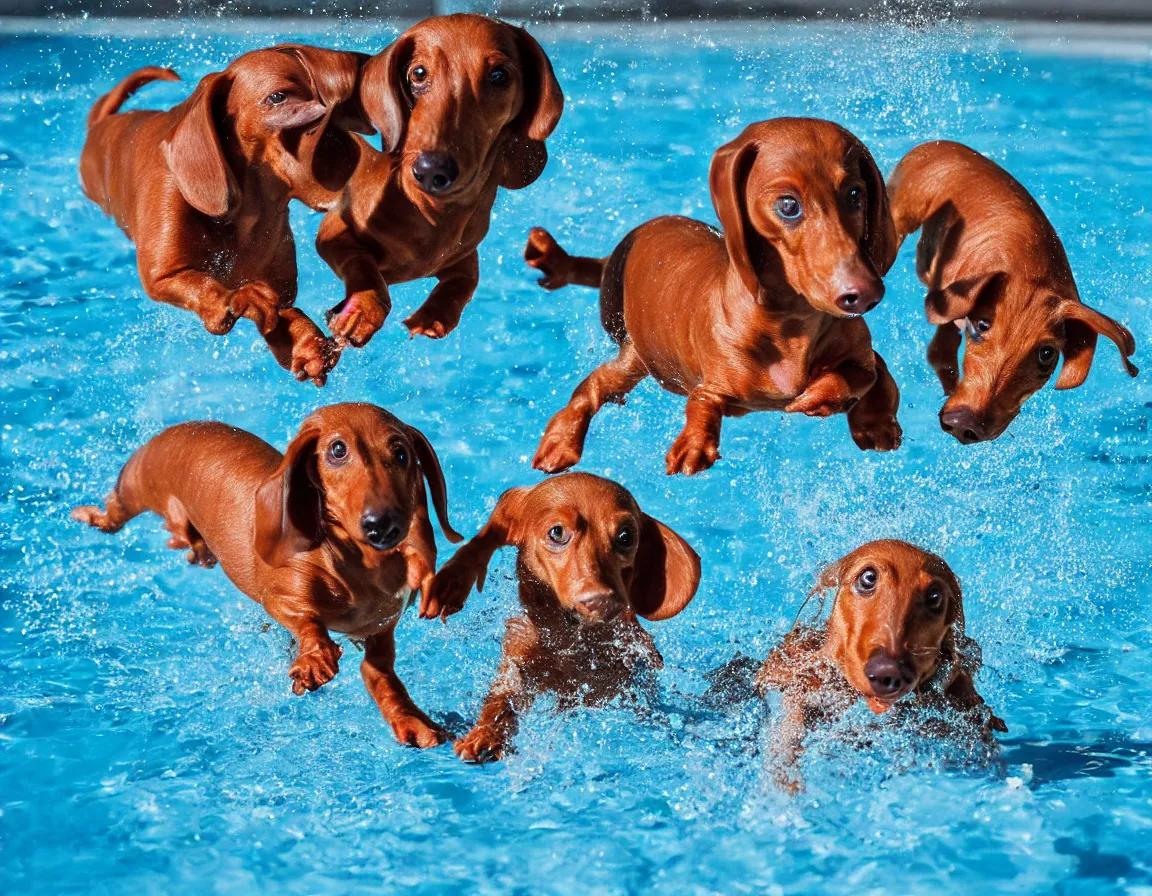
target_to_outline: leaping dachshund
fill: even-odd
[[[437,456],[425,437],[381,408],[366,404],[339,404],[320,409],[307,418],[283,455],[253,434],[215,422],[184,423],[165,430],[139,449],[124,467],[104,507],[77,506],[72,517],[110,534],[146,510],[160,515],[170,533],[169,547],[189,550],[188,562],[210,567],[219,562],[229,579],[295,637],[299,651],[289,673],[296,694],[317,689],[336,676],[341,651],[328,632],[341,632],[364,644],[365,656],[360,668],[367,687],[399,742],[424,748],[444,742],[447,735],[416,706],[394,670],[394,627],[417,590],[426,595],[435,569],[436,549],[424,491],[427,482],[442,532],[452,541],[462,540],[448,523],[445,484]]]
[[[172,70],[150,66],[133,73],[92,107],[79,170],[85,193],[113,218],[136,244],[138,271],[148,297],[197,313],[209,333],[228,333],[241,317],[253,320],[279,363],[298,377],[322,385],[339,356],[335,346],[304,313],[292,307],[297,295],[297,264],[288,208],[293,197],[318,210],[333,206],[356,163],[359,150],[349,130],[372,131],[363,119],[354,96],[362,55],[299,45],[284,45],[243,54],[222,71],[206,75],[189,98],[169,111],[118,111],[130,95],[150,81],[180,79]]]
[[[1053,376],[1062,353],[1065,358],[1054,388],[1061,390],[1079,387],[1088,375],[1100,335],[1116,343],[1125,371],[1132,377],[1139,371],[1128,359],[1135,351],[1135,339],[1123,325],[1082,303],[1061,241],[1037,202],[1009,173],[968,147],[944,140],[917,146],[904,157],[890,176],[889,189],[898,241],[921,229],[916,256],[917,274],[929,291],[925,300],[928,322],[938,327],[927,354],[947,397],[939,416],[941,427],[965,445],[998,438],[1017,416],[1024,402]],[[958,351],[966,333],[961,379]]]
[[[861,449],[891,450],[900,446],[899,393],[860,316],[878,304],[885,290],[881,278],[894,260],[896,245],[884,183],[871,154],[855,136],[833,122],[785,117],[754,124],[714,154],[710,171],[711,196],[724,233],[685,217],[660,217],[630,232],[607,260],[568,256],[543,229],[532,231],[526,252],[527,262],[545,274],[540,285],[551,290],[570,283],[599,287],[602,325],[619,347],[618,357],[597,369],[575,389],[569,404],[551,419],[532,463],[546,473],[564,470],[579,462],[591,418],[609,401],[618,401],[649,374],[668,390],[687,397],[686,425],[666,456],[666,473],[691,475],[711,467],[718,458],[721,420],[753,411],[776,410],[819,416],[847,413],[852,437]]]

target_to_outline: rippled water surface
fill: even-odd
[[[481,254],[482,284],[458,331],[442,342],[409,341],[399,321],[427,295],[427,281],[395,289],[396,313],[366,351],[346,354],[324,391],[295,383],[274,364],[245,321],[228,338],[209,338],[194,317],[143,298],[129,241],[80,193],[76,171],[87,107],[131,68],[161,63],[196,79],[241,52],[285,37],[375,52],[396,30],[312,25],[251,34],[193,22],[181,31],[0,35],[0,291],[3,488],[0,497],[0,889],[349,891],[377,886],[431,893],[844,892],[1000,891],[1080,893],[1152,889],[1152,598],[1149,587],[1149,378],[1127,379],[1111,344],[1102,341],[1089,383],[1072,393],[1040,392],[999,442],[964,448],[938,429],[939,387],[922,358],[930,334],[906,245],[869,324],[903,391],[904,448],[892,456],[861,455],[843,423],[763,414],[725,422],[723,461],[696,480],[665,478],[662,455],[682,424],[682,402],[646,382],[623,409],[610,406],[594,423],[583,468],[617,478],[697,546],[705,564],[700,596],[681,617],[649,626],[666,660],[659,699],[639,713],[624,707],[557,715],[545,700],[527,719],[508,762],[466,768],[447,747],[422,753],[397,747],[364,690],[349,646],[341,675],[318,693],[297,699],[288,691],[289,638],[217,571],[187,567],[151,517],[110,538],[68,522],[69,506],[104,495],[131,449],[167,425],[196,417],[228,420],[281,446],[316,403],[371,399],[423,429],[442,454],[456,527],[475,532],[502,488],[538,480],[527,464],[546,421],[584,373],[611,353],[589,289],[544,294],[519,259],[528,225],[543,223],[586,252],[605,254],[632,225],[662,212],[714,219],[705,184],[710,152],[752,120],[795,113],[838,119],[865,139],[886,171],[916,142],[944,135],[970,143],[1010,168],[1034,192],[1063,237],[1085,301],[1129,323],[1148,368],[1152,175],[1152,63],[1147,55],[1083,55],[989,31],[789,26],[538,28],[569,99],[544,177],[528,190],[501,195]],[[806,792],[792,799],[774,790],[760,759],[764,711],[752,704],[714,711],[700,704],[706,673],[739,651],[761,658],[789,627],[820,564],[882,535],[908,538],[945,555],[964,583],[969,631],[985,648],[979,688],[1011,728],[992,761],[971,761],[950,748],[879,730],[866,749],[819,737],[805,759]],[[502,555],[490,588],[447,626],[406,618],[399,628],[399,669],[419,703],[457,733],[473,719],[497,661],[502,622],[516,607],[510,551]],[[310,247],[319,217],[297,208],[302,308],[318,315],[341,291]],[[188,85],[152,84],[134,104],[174,104]]]

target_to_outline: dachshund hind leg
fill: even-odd
[[[548,424],[533,461],[534,468],[549,473],[557,473],[574,466],[580,459],[588,429],[593,416],[607,403],[612,402],[623,404],[625,395],[633,389],[649,374],[631,340],[625,340],[621,345],[617,358],[597,368],[576,388],[567,406],[558,412]]]
[[[216,565],[217,560],[199,532],[189,520],[183,505],[173,498],[169,502],[165,515],[164,527],[171,535],[166,546],[177,550],[189,548],[187,559],[190,564],[210,568]]]

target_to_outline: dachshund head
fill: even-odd
[[[948,396],[939,414],[942,428],[964,444],[995,439],[1002,434],[1018,414],[1024,402],[1046,384],[1056,371],[1061,354],[1064,361],[1054,386],[1060,390],[1079,387],[1089,374],[1099,336],[1104,336],[1117,345],[1125,371],[1133,377],[1139,371],[1128,359],[1135,351],[1135,341],[1130,331],[1113,319],[1081,303],[1076,295],[1065,295],[1043,283],[1030,283],[1024,278],[999,271],[930,291],[925,301],[929,321],[940,326],[956,326],[964,335],[962,378],[954,367],[942,376]]]
[[[824,570],[817,587],[834,592],[834,604],[827,626],[826,650],[852,688],[859,692],[874,711],[880,714],[901,698],[927,684],[945,664],[955,663],[955,675],[964,674],[957,660],[957,638],[963,638],[964,614],[960,582],[942,559],[902,541],[886,540],[867,543]]]
[[[357,164],[360,149],[348,130],[371,131],[356,102],[355,91],[364,56],[301,45],[284,45],[243,54],[222,71],[204,77],[191,97],[177,108],[178,120],[162,145],[166,161],[185,200],[200,212],[216,218],[231,214],[239,200],[244,171],[252,167],[274,174],[296,198],[317,209],[331,206]]]
[[[686,541],[666,526],[641,511],[632,495],[619,484],[585,473],[570,473],[548,479],[533,487],[514,488],[503,494],[484,529],[443,567],[432,587],[434,600],[449,612],[458,610],[474,584],[481,588],[492,553],[501,546],[516,546],[522,594],[549,603],[547,607],[587,623],[609,622],[628,610],[653,621],[670,618],[684,609],[694,596],[700,580],[700,559]]]
[[[486,17],[466,13],[426,19],[400,35],[394,43],[366,64],[360,90],[361,103],[371,123],[381,132],[384,152],[398,155],[401,187],[414,202],[442,204],[471,201],[496,176],[503,187],[516,189],[534,182],[548,160],[544,142],[556,127],[563,108],[563,95],[547,55],[526,30]]]
[[[426,481],[442,531],[452,541],[462,540],[448,523],[445,482],[436,454],[424,436],[383,409],[369,404],[350,403],[328,406],[309,415],[286,451],[278,468],[258,490],[256,498],[255,535],[257,553],[271,566],[281,565],[294,555],[315,549],[326,541],[359,552],[365,559],[395,550],[407,536],[415,514],[422,505]]]
[[[765,303],[782,293],[802,297],[815,310],[838,317],[858,316],[879,304],[885,290],[881,279],[893,262],[898,247],[883,179],[869,151],[855,136],[835,123],[812,119],[782,118],[754,124],[715,153],[710,170],[711,195],[722,227],[731,264],[748,291]]]

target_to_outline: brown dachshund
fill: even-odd
[[[599,367],[577,387],[568,405],[551,419],[534,459],[534,467],[551,473],[578,463],[591,417],[608,401],[618,401],[649,374],[668,390],[688,397],[686,425],[666,456],[666,472],[692,474],[710,468],[719,457],[721,418],[759,410],[780,410],[822,416],[847,412],[852,436],[861,449],[895,450],[902,436],[896,417],[900,395],[859,316],[879,303],[884,290],[881,278],[894,259],[895,243],[883,180],[868,150],[848,130],[827,121],[783,118],[755,124],[715,153],[710,170],[711,193],[724,235],[702,223],[682,217],[660,217],[632,231],[605,262],[567,256],[543,230],[530,236],[526,259],[546,275],[541,285],[552,289],[570,282],[601,286],[601,323],[620,347],[617,359]]]
[[[189,562],[212,567],[218,560],[230,580],[295,637],[299,653],[289,672],[296,694],[321,687],[336,675],[341,651],[328,633],[336,630],[364,644],[365,656],[360,667],[367,687],[400,743],[425,747],[443,742],[446,734],[416,707],[394,670],[394,628],[417,589],[427,594],[435,567],[436,550],[424,493],[425,478],[442,531],[452,542],[461,540],[448,523],[444,478],[435,452],[422,434],[380,408],[366,404],[341,404],[322,408],[306,419],[284,455],[252,434],[215,422],[185,423],[165,430],[137,451],[125,465],[103,511],[94,505],[75,508],[72,517],[107,532],[116,532],[131,519],[149,509],[164,518],[171,548],[190,548]]]
[[[543,141],[553,132],[562,113],[563,96],[549,60],[537,42],[524,30],[483,16],[460,14],[427,19],[411,28],[365,65],[359,95],[368,119],[382,134],[383,154],[367,147],[338,207],[324,217],[317,240],[318,251],[346,285],[346,298],[329,311],[328,323],[339,341],[362,347],[380,329],[391,308],[388,285],[434,276],[439,281],[423,305],[404,321],[411,334],[440,338],[454,330],[479,281],[478,246],[488,231],[490,214],[499,187],[518,190],[537,180],[548,158]]]
[[[286,45],[247,53],[201,81],[192,96],[169,111],[117,111],[140,86],[155,80],[179,80],[172,70],[153,67],[134,72],[92,107],[79,168],[85,193],[111,215],[137,245],[137,263],[144,290],[151,298],[195,312],[213,335],[227,333],[242,316],[254,321],[279,363],[300,379],[309,378],[321,386],[338,357],[334,345],[305,314],[292,308],[297,292],[297,266],[288,208],[293,197],[318,210],[332,206],[355,166],[360,148],[346,128],[372,132],[360,114],[354,92],[363,56],[299,45]]]
[[[789,770],[799,755],[804,737],[813,726],[846,710],[862,696],[874,713],[883,714],[904,697],[977,715],[984,730],[1007,731],[1003,722],[989,711],[973,685],[980,663],[979,646],[964,635],[964,613],[960,582],[942,559],[903,541],[885,540],[865,544],[824,570],[812,595],[833,592],[833,607],[826,625],[820,629],[799,624],[766,659],[755,678],[756,690],[763,696],[775,691],[782,695],[782,718],[777,748],[785,785],[794,786]]]
[[[524,614],[508,620],[500,669],[473,730],[454,744],[458,755],[469,762],[501,758],[517,728],[517,715],[526,711],[540,692],[557,693],[562,706],[603,703],[628,692],[643,669],[660,669],[663,660],[636,615],[658,621],[677,615],[692,600],[700,580],[700,560],[692,548],[672,530],[642,512],[630,493],[614,482],[584,473],[572,473],[530,487],[515,488],[503,494],[483,530],[452,557],[436,576],[421,609],[421,616],[445,618],[460,609],[473,586],[481,590],[493,552],[506,545],[516,546],[520,599]]]
[[[1082,385],[1089,372],[1100,334],[1117,344],[1125,370],[1134,377],[1138,369],[1127,360],[1135,351],[1135,339],[1125,327],[1081,302],[1062,243],[1037,202],[1009,173],[971,149],[955,142],[939,141],[917,146],[902,159],[888,182],[898,240],[921,229],[916,261],[918,275],[929,291],[925,301],[928,321],[938,327],[927,354],[947,397],[939,416],[942,428],[964,444],[995,439],[1005,431],[1026,400],[1050,380],[1062,352],[1064,363],[1054,387],[1065,390]],[[966,332],[962,379],[959,374],[958,352]]]

